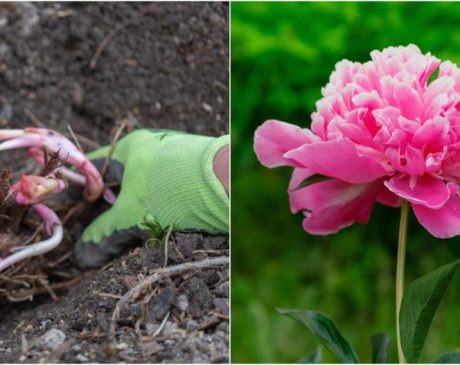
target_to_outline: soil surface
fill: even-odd
[[[77,135],[85,150],[110,143],[116,124],[127,117],[129,129],[147,127],[174,129],[215,136],[228,133],[228,5],[224,3],[9,3],[0,5],[0,128],[20,128],[30,126],[44,126],[68,135],[68,124]],[[66,242],[58,251],[37,259],[45,270],[48,285],[65,282],[64,288],[49,291],[37,284],[38,289],[30,302],[0,302],[0,362],[228,362],[228,265],[207,268],[188,268],[162,278],[145,288],[122,308],[117,321],[111,321],[115,306],[123,295],[165,264],[164,250],[159,247],[136,247],[101,270],[80,272],[69,254],[84,225],[74,218],[66,227]],[[228,238],[196,233],[176,233],[168,246],[168,267],[228,255]],[[19,152],[0,153],[0,168],[11,166],[16,171],[27,171],[30,167]],[[10,240],[28,238],[33,230],[23,221]]]

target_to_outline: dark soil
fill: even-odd
[[[116,123],[129,116],[131,128],[152,127],[184,130],[189,132],[217,136],[228,132],[228,4],[218,3],[5,3],[0,5],[0,128],[18,128],[43,125],[67,134],[67,124],[78,134],[100,145],[107,144]],[[32,302],[0,303],[0,362],[228,362],[228,268],[190,270],[168,277],[152,286],[121,312],[113,342],[109,338],[109,328],[113,310],[120,297],[155,269],[163,266],[164,254],[159,248],[137,247],[103,269],[80,274],[71,257],[59,265],[65,273],[81,279],[78,283],[56,292],[59,300],[53,301],[48,294],[34,295]],[[169,247],[169,265],[228,255],[228,238],[198,234],[177,234]],[[76,219],[66,229],[66,243],[56,255],[65,255],[83,228]],[[14,170],[31,168],[20,160],[21,153],[2,153],[0,157],[1,168],[12,166]],[[98,58],[95,51],[112,31],[112,36]],[[23,223],[16,235],[28,237],[27,225]],[[55,258],[51,253],[36,262],[49,262]],[[82,146],[88,150],[95,145],[82,139]],[[163,321],[162,331],[157,333]]]

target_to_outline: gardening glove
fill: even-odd
[[[172,226],[178,231],[205,231],[215,234],[228,232],[229,199],[226,192],[214,173],[213,160],[217,152],[229,142],[228,135],[217,138],[190,134],[168,130],[141,129],[130,133],[117,143],[111,158],[108,172],[106,176],[108,181],[116,180],[121,182],[121,190],[113,206],[94,220],[85,230],[74,250],[78,265],[84,268],[100,267],[122,251],[128,245],[148,240],[150,232],[144,224],[146,219],[164,228]],[[89,157],[100,171],[109,152],[110,145],[88,154]]]

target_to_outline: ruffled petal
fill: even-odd
[[[391,207],[399,207],[401,203],[401,199],[399,196],[388,190],[388,188],[382,184],[377,194],[376,199],[377,202]]]
[[[405,153],[407,165],[405,167],[406,172],[411,175],[420,176],[424,175],[425,171],[425,158],[421,150],[415,148],[408,144],[406,147],[406,153]]]
[[[283,156],[287,151],[298,148],[300,146],[307,143],[311,143],[315,137],[311,132],[291,124],[274,120],[268,120],[255,130],[254,149],[257,157],[261,163],[267,167],[271,168],[284,165],[293,165],[292,161]]]
[[[415,133],[412,140],[412,145],[417,148],[422,148],[428,146],[433,150],[439,150],[444,146],[448,144],[449,140],[448,138],[449,128],[450,127],[448,119],[443,117],[437,117],[432,120],[427,120]]]
[[[422,205],[412,204],[415,215],[420,224],[424,227],[434,236],[438,238],[450,238],[460,234],[460,198],[456,195],[452,195],[445,205],[438,209],[431,209]]]
[[[377,191],[376,184],[350,184],[334,179],[316,183],[299,190],[291,190],[289,194],[290,206],[293,213],[303,211],[305,216],[303,223],[303,227],[308,233],[323,235],[334,233],[357,222],[362,223],[368,222],[375,199]],[[291,189],[295,188],[306,178],[312,174],[308,169],[295,169],[290,185]]]
[[[366,156],[360,156],[354,144],[349,139],[343,139],[339,140],[319,142],[304,145],[288,152],[283,156],[294,161],[299,165],[312,171],[312,173],[332,177],[350,183],[358,184],[370,182],[388,174],[382,164],[371,158]]]
[[[443,181],[430,175],[417,176],[411,176],[404,174],[398,174],[389,180],[384,182],[388,189],[396,194],[412,203],[426,206],[434,209],[442,207],[446,203],[449,198],[449,189]]]

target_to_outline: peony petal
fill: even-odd
[[[432,120],[427,120],[415,133],[412,140],[412,145],[415,147],[420,149],[426,146],[429,146],[431,150],[437,151],[448,143],[449,123],[448,119],[443,117],[437,117]]]
[[[284,157],[291,159],[301,166],[310,169],[314,174],[318,174],[338,179],[350,183],[367,183],[375,180],[380,177],[388,175],[381,163],[369,157],[359,155],[355,146],[349,139],[342,139],[340,140],[317,142],[304,145],[294,150],[287,152]]]
[[[423,107],[422,102],[420,96],[417,91],[411,86],[405,83],[395,82],[394,87],[394,96],[396,99],[402,115],[403,116],[409,119],[414,119],[418,117],[421,113]]]
[[[289,185],[288,191],[290,196],[290,205],[292,213],[296,213],[306,208],[302,198],[305,194],[306,189],[312,185],[306,187],[302,189],[297,189],[300,184],[306,179],[314,175],[309,169],[301,168],[295,168],[292,175]],[[291,201],[291,197],[293,198]]]
[[[434,236],[438,238],[450,238],[460,234],[460,198],[456,195],[452,195],[445,205],[438,209],[431,209],[422,205],[412,204],[415,215],[420,224],[424,227]]]
[[[353,97],[352,100],[356,107],[361,107],[370,108],[371,110],[381,108],[384,106],[384,103],[379,95],[375,90],[371,90],[370,92],[365,91],[358,94]]]
[[[392,207],[399,207],[401,203],[401,199],[399,196],[388,190],[388,188],[382,184],[381,187],[378,191],[376,198],[376,201],[384,205],[386,205]]]
[[[378,125],[387,127],[392,130],[400,126],[398,121],[401,116],[400,110],[394,107],[389,106],[385,108],[373,110],[372,113]]]
[[[356,125],[348,123],[342,123],[337,125],[337,127],[341,132],[342,134],[353,142],[357,144],[373,147],[373,142],[372,135],[365,129],[360,128]]]
[[[288,123],[274,120],[268,120],[255,130],[254,149],[257,157],[262,164],[270,168],[285,165],[292,165],[292,161],[282,156],[288,151],[299,147],[307,143],[311,143],[315,136],[309,131]]]
[[[350,184],[337,180],[333,179],[327,181],[316,183],[299,190],[290,190],[289,195],[291,210],[294,213],[304,211],[305,217],[303,224],[304,229],[311,234],[327,234],[334,233],[357,222],[362,223],[367,223],[369,219],[377,191],[376,184]],[[304,178],[308,177],[308,170],[300,169],[296,169],[291,180],[291,187],[297,186]]]
[[[424,155],[420,150],[415,148],[408,144],[406,147],[406,151],[405,155],[407,164],[405,167],[405,171],[410,175],[415,176],[420,176],[424,175],[425,171],[425,159]]]
[[[440,208],[446,203],[449,198],[449,190],[444,181],[427,174],[422,176],[410,176],[406,174],[398,174],[389,180],[384,182],[388,189],[396,194],[412,203],[426,206],[432,208]]]

